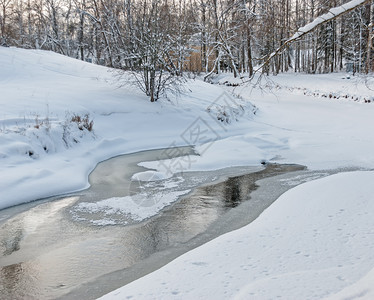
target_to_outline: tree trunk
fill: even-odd
[[[372,71],[373,71],[373,67],[374,63],[372,61],[372,52],[374,49],[373,40],[374,42],[374,34],[373,30],[374,26],[374,0],[372,0],[369,6],[370,11],[369,18],[368,32],[367,51],[366,70],[366,74],[367,74]]]

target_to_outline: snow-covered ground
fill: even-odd
[[[275,77],[259,86],[229,87],[223,83],[236,81],[228,75],[221,75],[213,80],[218,84],[205,83],[198,79],[188,81],[186,92],[179,97],[152,103],[133,87],[129,85],[119,88],[113,73],[102,67],[75,60],[49,52],[0,47],[0,209],[39,198],[86,188],[88,184],[88,175],[99,161],[121,154],[150,149],[187,145],[194,146],[199,155],[153,162],[146,162],[141,165],[154,169],[154,173],[140,173],[133,178],[148,180],[149,175],[167,179],[174,171],[211,170],[230,166],[257,165],[264,161],[303,164],[314,170],[342,167],[374,168],[374,103],[374,81],[372,77],[364,78],[342,74],[316,75],[285,74]],[[323,297],[342,289],[345,297],[367,285],[373,272],[364,277],[374,266],[372,232],[373,227],[368,218],[373,212],[371,200],[373,176],[371,172],[358,172],[339,175],[305,184],[287,193],[254,223],[238,231],[227,235],[186,255],[195,259],[189,261],[183,257],[145,279],[150,290],[156,287],[158,298],[176,293],[177,298],[208,294],[213,286],[217,297],[226,298],[225,291],[238,296],[257,293],[260,299],[280,294],[289,299],[298,295]],[[177,272],[180,283],[166,284],[163,290],[152,283],[152,276],[168,279],[163,272]],[[144,290],[144,284],[135,282],[127,287],[135,295]],[[225,266],[224,254],[228,255],[230,266]],[[291,294],[282,294],[289,288]],[[88,130],[91,120],[93,131]],[[215,249],[218,243],[223,250]],[[355,286],[347,287],[361,279]]]
[[[189,88],[194,93],[188,93],[180,98],[152,103],[141,93],[131,87],[119,88],[112,72],[105,68],[75,60],[50,52],[15,49],[0,47],[0,103],[1,107],[0,118],[0,209],[12,205],[56,194],[82,189],[88,186],[87,177],[98,162],[117,155],[150,149],[172,147],[179,145],[193,145],[230,135],[211,118],[205,110],[224,92],[221,88],[209,85],[199,81],[190,81]],[[75,115],[84,118],[87,114],[89,122],[93,120],[93,131],[89,132],[83,125],[70,122]],[[188,131],[201,124],[210,130],[206,136],[202,134],[190,136]],[[261,157],[253,157],[250,162],[258,164]],[[251,105],[242,101],[244,106],[249,106],[249,117],[251,114]],[[237,132],[240,127],[233,127]]]

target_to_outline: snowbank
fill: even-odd
[[[289,191],[282,196],[256,220],[248,226],[220,237],[176,259],[164,267],[99,299],[248,299],[274,299],[278,298],[291,299],[321,299],[345,289],[330,299],[342,299],[349,295],[361,295],[361,299],[370,299],[374,292],[372,284],[374,266],[373,217],[374,211],[373,190],[374,172],[354,172],[339,174],[303,184]]]

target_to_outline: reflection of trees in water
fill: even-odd
[[[204,193],[206,197],[214,197],[219,200],[222,206],[227,209],[236,207],[242,202],[250,199],[250,193],[258,188],[258,185],[256,183],[258,180],[292,171],[304,170],[306,167],[295,165],[286,165],[268,164],[265,169],[257,172],[229,178],[223,182],[206,187],[200,188]]]
[[[162,250],[169,245],[169,234],[170,228],[164,228],[169,225],[164,222],[155,222],[151,220],[138,226],[123,236],[125,247],[124,255],[125,259],[129,261],[129,265],[131,265],[137,261],[144,259],[154,253]]]
[[[224,182],[224,202],[226,208],[232,208],[237,207],[240,203],[244,201],[249,200],[251,192],[257,189],[258,186],[254,183],[258,180],[258,177],[262,177],[263,171],[252,174],[229,178],[228,180]]]
[[[241,186],[238,178],[237,177],[235,178],[230,178],[225,182],[224,199],[226,208],[227,207],[234,207],[238,206],[243,199],[242,200],[241,193]]]
[[[145,236],[145,241],[148,247],[145,247],[145,249],[148,249],[150,253],[153,253],[160,250],[169,244],[168,234],[168,230],[167,230],[160,228],[161,223],[150,222],[144,226],[145,232],[146,238]]]
[[[212,202],[216,210],[219,209],[223,212],[227,209],[236,207],[243,201],[248,200],[248,196],[251,190],[255,190],[256,186],[253,179],[253,173],[247,177],[245,175],[243,176],[231,177],[224,181],[219,183],[208,186],[201,187],[197,189],[199,194],[202,195],[201,200],[207,202],[207,199],[215,200],[217,201]]]

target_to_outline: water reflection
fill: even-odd
[[[224,195],[226,207],[233,207],[231,208],[238,206],[243,199],[242,191],[241,189],[241,185],[238,178],[232,178],[228,179],[225,185],[225,188]]]
[[[90,222],[74,220],[70,212],[72,205],[89,197],[93,202],[97,198],[92,196],[92,191],[101,187],[101,194],[106,186],[95,176],[98,183],[85,194],[64,198],[58,201],[44,203],[14,216],[0,226],[0,243],[1,247],[0,266],[0,295],[5,299],[44,299],[59,298],[84,283],[114,271],[128,268],[160,251],[187,244],[192,239],[202,233],[228,211],[250,198],[250,192],[256,188],[256,180],[276,174],[303,169],[299,166],[277,166],[269,165],[266,169],[247,175],[233,177],[221,182],[200,187],[187,197],[170,206],[157,216],[141,223],[128,226],[93,226]],[[217,177],[217,172],[209,173],[192,173],[185,175],[183,184],[190,185],[210,182]],[[240,169],[221,170],[219,174],[233,174]],[[95,298],[101,294],[88,293],[85,298]],[[121,182],[125,176],[116,174],[116,183]],[[104,174],[108,169],[102,168],[100,172]],[[121,192],[117,188],[112,194]],[[111,160],[109,166],[114,167]],[[137,160],[132,156],[133,162]]]

